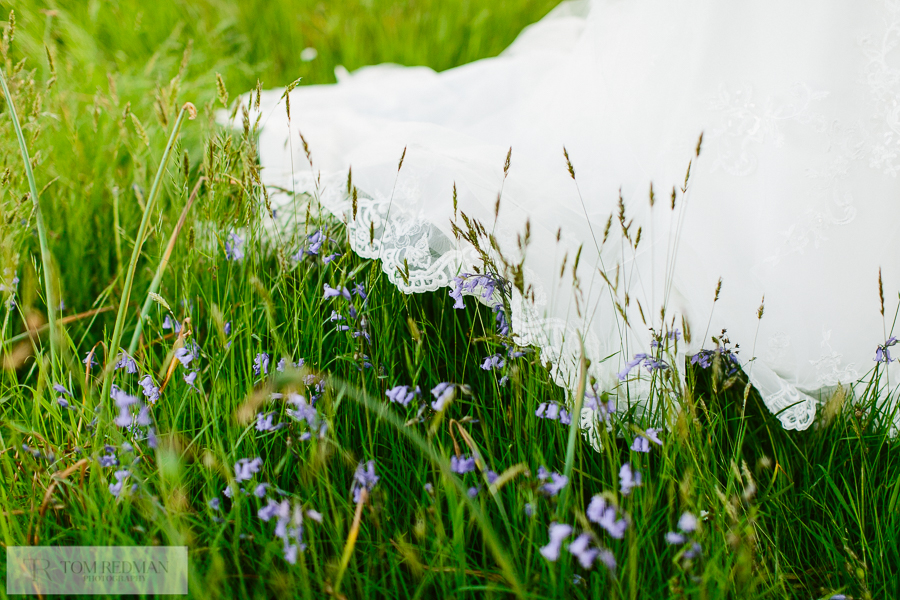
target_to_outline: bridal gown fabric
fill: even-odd
[[[539,348],[557,383],[575,389],[582,339],[600,389],[610,391],[620,411],[645,399],[650,373],[639,364],[624,383],[617,376],[635,354],[651,352],[651,334],[690,324],[691,341],[681,340],[677,359],[715,345],[709,339],[725,327],[754,386],[786,429],[810,428],[828,389],[857,382],[875,367],[875,349],[890,335],[900,281],[900,179],[900,1],[766,0],[743,3],[714,0],[598,0],[564,4],[524,31],[502,55],[438,73],[424,67],[372,66],[350,73],[338,68],[338,84],[301,86],[290,93],[291,121],[287,118],[281,89],[262,94],[259,146],[264,183],[287,191],[316,193],[324,207],[347,223],[353,249],[362,256],[382,259],[384,272],[403,292],[423,292],[451,286],[455,277],[484,267],[473,247],[454,236],[452,222],[465,229],[461,212],[495,235],[500,252],[514,263],[521,255],[517,239],[530,226],[530,241],[524,254],[524,295],[513,289],[511,325],[519,343]],[[621,193],[632,242],[640,226],[642,238],[635,251],[623,237],[617,211]],[[346,182],[350,166],[360,202],[354,219]],[[882,318],[878,292],[879,267],[883,277],[886,315]],[[575,171],[572,179],[562,152],[565,145]],[[600,244],[610,214],[614,221],[605,244]],[[686,194],[681,191],[689,161],[692,165]],[[303,152],[300,131],[308,144],[312,167]],[[719,302],[712,303],[719,278],[723,281]],[[512,157],[506,177],[503,168],[510,147]],[[651,182],[657,199],[652,209],[649,200]],[[665,303],[667,325],[658,317]]]

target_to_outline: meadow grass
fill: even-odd
[[[6,23],[2,61],[34,168],[52,261],[46,284],[31,193],[7,105],[0,116],[2,324],[3,367],[0,394],[0,541],[5,545],[189,545],[191,597],[408,598],[455,597],[769,598],[894,597],[900,592],[900,457],[880,408],[886,384],[875,370],[871,385],[842,388],[831,397],[818,428],[787,433],[751,392],[744,411],[745,378],[725,374],[720,356],[709,369],[683,367],[686,384],[657,386],[659,414],[617,416],[597,453],[559,421],[535,416],[541,403],[573,403],[580,394],[556,387],[534,351],[508,360],[500,371],[483,371],[480,363],[512,341],[498,331],[492,311],[468,299],[466,310],[454,310],[446,292],[408,296],[396,291],[375,263],[350,252],[344,229],[305,195],[294,200],[308,220],[273,252],[260,231],[263,200],[252,131],[220,131],[213,112],[257,84],[329,83],[336,63],[354,67],[388,61],[444,68],[498,53],[554,2],[342,2],[96,2],[64,6],[17,3],[14,36]],[[142,217],[148,222],[121,325],[126,348],[161,260],[169,258],[134,357],[134,368],[104,369]],[[554,563],[542,556],[553,521],[593,533],[593,545],[610,550],[617,566],[584,568],[565,546]],[[127,429],[114,424],[120,410],[103,391],[106,382],[123,404],[144,396],[141,381],[148,373],[161,392],[149,411],[150,424]],[[275,534],[279,515],[262,520],[270,501],[287,501],[285,522],[302,515],[304,550],[292,557]],[[192,102],[200,114],[182,125],[154,207],[148,194],[183,103]],[[593,498],[600,494],[628,524],[620,540],[586,517]],[[662,420],[668,427],[647,454],[630,449],[638,433]],[[48,285],[57,310],[59,350],[52,362],[46,321]],[[443,381],[459,385],[445,410],[433,411],[431,389]],[[700,517],[686,543],[667,544],[685,511]],[[621,494],[620,468],[626,462],[642,474],[642,486]],[[200,189],[169,257],[165,248],[197,182]],[[388,400],[385,393],[399,384],[422,390],[405,406]],[[542,468],[570,476],[558,495],[539,477]],[[452,474],[450,457],[479,456],[474,472]],[[361,477],[366,492],[354,493],[356,470],[371,461],[379,480]],[[258,456],[259,472],[233,466]],[[316,254],[311,246],[324,227],[326,240]],[[349,294],[323,299],[325,285]],[[311,62],[299,58],[305,47],[318,50]],[[291,393],[316,401],[313,412]],[[99,364],[88,368],[83,361],[89,351]]]

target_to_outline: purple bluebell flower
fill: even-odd
[[[136,425],[143,427],[148,426],[152,423],[149,414],[149,407],[145,405],[142,405],[138,413],[136,420]]]
[[[166,314],[163,319],[162,328],[163,330],[167,330],[172,329],[174,333],[178,334],[181,330],[181,324],[176,320],[171,318],[169,314]]]
[[[263,482],[256,486],[253,493],[256,497],[260,498],[264,498],[266,495],[267,489],[271,484]]]
[[[353,294],[360,296],[363,300],[367,300],[367,294],[365,290],[365,285],[361,283],[354,285],[352,290]]]
[[[468,488],[467,493],[468,497],[473,499],[476,497],[480,490],[480,486],[475,486]]]
[[[61,396],[57,398],[57,402],[60,407],[64,409],[67,409],[72,408],[64,397]]]
[[[652,358],[651,356],[645,353],[639,353],[634,356],[634,358],[627,362],[624,369],[620,372],[619,372],[617,376],[620,381],[625,381],[632,370],[644,361]]]
[[[240,458],[234,466],[235,474],[235,481],[239,483],[251,479],[254,474],[258,473],[262,465],[262,460],[258,457],[252,459]]]
[[[442,382],[430,391],[436,400],[431,405],[434,410],[441,413],[446,407],[447,403],[450,402],[455,395],[455,385],[447,382]]]
[[[495,481],[499,478],[499,476],[495,471],[491,470],[487,470],[485,474],[488,482],[489,484],[493,485]]]
[[[267,505],[263,507],[258,510],[258,517],[263,521],[267,522],[276,515],[280,507],[279,503],[273,500],[269,499]]]
[[[499,381],[499,386],[504,387],[508,384],[509,378],[507,375],[503,375]]]
[[[284,423],[274,424],[274,413],[261,413],[263,412],[257,414],[256,431],[263,432],[277,431],[277,430],[282,428],[285,424]]]
[[[259,353],[254,357],[253,368],[254,375],[258,376],[262,374],[267,376],[270,360],[269,355],[265,353]]]
[[[70,396],[70,397],[74,395],[70,392],[63,386],[60,384],[56,383],[51,387],[58,393]]]
[[[333,288],[326,283],[323,285],[324,291],[323,299],[327,299],[342,296],[348,300],[352,299],[350,293],[346,287]]]
[[[314,521],[318,523],[323,523],[323,517],[322,513],[312,509],[308,509],[306,512],[307,517]]]
[[[215,498],[210,499],[208,503],[208,505],[211,509],[215,511],[219,511],[220,509],[221,502],[219,498],[217,497],[213,497]]]
[[[288,362],[286,358],[282,357],[279,361],[276,366],[276,370],[279,372],[284,372],[286,368]]]
[[[683,534],[675,532],[670,532],[665,533],[665,540],[667,544],[672,545],[680,545],[685,543],[687,539]]]
[[[698,523],[697,517],[687,511],[681,515],[677,525],[679,529],[685,533],[692,533],[696,530]]]
[[[198,375],[198,371],[192,371],[185,374],[183,378],[188,385],[196,390],[195,382]]]
[[[525,515],[529,518],[533,517],[535,511],[535,507],[534,504],[530,503],[526,503],[523,508]]]
[[[883,362],[888,364],[897,359],[892,358],[890,351],[890,347],[891,347],[898,343],[898,339],[892,335],[884,344],[877,346],[875,361],[879,363]]]
[[[225,323],[223,329],[226,336],[230,335],[232,330],[232,326],[230,321]]]
[[[459,457],[455,455],[451,457],[450,464],[450,468],[452,472],[462,475],[463,474],[474,471],[476,467],[476,461],[472,456]]]
[[[631,490],[635,487],[641,486],[642,477],[640,472],[633,470],[630,463],[624,463],[619,471],[620,487],[621,493],[626,496],[630,494]]]
[[[116,466],[120,463],[115,455],[110,453],[111,454],[106,454],[99,457],[99,462],[101,467],[106,468]]]
[[[541,465],[538,469],[538,477],[539,481],[546,481],[549,479],[550,481],[541,486],[541,490],[550,496],[555,496],[568,484],[568,477],[558,473],[550,472]]]
[[[191,352],[187,347],[178,347],[174,353],[174,357],[181,363],[183,367],[188,367],[194,356]]]
[[[562,543],[572,532],[572,528],[570,525],[552,522],[549,527],[549,543],[545,546],[540,548],[541,555],[548,561],[554,562],[558,559]]]
[[[151,404],[156,402],[159,398],[159,389],[155,384],[151,376],[148,374],[143,377],[138,382],[142,389],[143,394]]]
[[[627,521],[623,518],[616,519],[617,511],[615,507],[608,504],[605,498],[600,495],[594,495],[586,511],[588,519],[604,528],[610,536],[616,539],[622,539],[627,528]]]
[[[233,232],[229,234],[230,241],[225,241],[225,248],[226,260],[240,262],[244,257],[244,252],[243,247],[244,241],[237,233]]]
[[[615,575],[616,566],[617,566],[616,562],[615,557],[611,551],[607,549],[601,549],[599,556],[600,561],[607,567],[611,574]]]
[[[307,238],[308,244],[305,251],[308,255],[318,255],[326,239],[324,232],[320,229],[313,233]]]
[[[117,362],[114,368],[116,370],[124,368],[127,373],[132,374],[137,372],[137,366],[134,360],[124,352],[120,352]]]
[[[113,474],[117,482],[109,484],[109,491],[113,496],[118,498],[128,477],[132,474],[127,470],[118,470]]]
[[[494,370],[503,368],[505,365],[505,361],[503,357],[499,354],[495,354],[485,358],[480,366],[484,370]]]
[[[393,402],[406,407],[417,396],[421,394],[420,388],[417,386],[414,390],[410,390],[410,386],[402,385],[404,386],[396,386],[386,392],[386,397]]]
[[[590,569],[599,553],[599,549],[590,547],[591,537],[589,533],[581,533],[573,542],[568,545],[569,552],[575,556],[583,568]]]
[[[323,258],[323,264],[326,265],[338,258],[342,256],[342,254],[337,252],[332,254],[331,254]]]
[[[644,453],[650,453],[650,443],[662,446],[662,442],[657,435],[662,430],[654,428],[649,428],[643,435],[639,435],[635,438],[631,448],[634,451]]]
[[[682,555],[684,559],[690,560],[700,556],[702,552],[702,548],[700,544],[696,541],[692,541],[690,547]]]
[[[497,333],[503,336],[508,336],[510,332],[510,324],[507,318],[504,310],[502,304],[497,304],[492,308],[495,313],[495,321]]]
[[[372,459],[364,465],[361,461],[354,474],[353,483],[351,489],[354,503],[359,503],[363,488],[370,493],[380,478],[375,472],[375,464]]]
[[[89,368],[97,365],[98,364],[94,358],[94,354],[93,350],[88,352],[87,352],[85,357],[82,362]]]

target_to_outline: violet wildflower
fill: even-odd
[[[266,495],[267,489],[271,484],[263,482],[256,486],[253,493],[256,497],[260,498],[264,498]]]
[[[475,498],[480,490],[480,486],[476,486],[468,488],[467,493],[468,497],[473,499]]]
[[[359,296],[365,300],[367,300],[367,295],[365,289],[365,284],[357,284],[353,286],[352,293]]]
[[[306,512],[307,517],[314,521],[318,523],[323,523],[323,517],[322,513],[312,509],[308,509]]]
[[[251,459],[239,459],[237,463],[234,465],[235,475],[235,481],[239,483],[251,479],[254,474],[258,473],[262,465],[262,460],[258,457]]]
[[[494,370],[503,368],[505,365],[505,361],[500,354],[495,354],[485,358],[480,366],[484,370]]]
[[[375,472],[375,464],[372,459],[364,465],[361,461],[354,474],[351,490],[354,503],[359,503],[363,489],[370,493],[380,478]]]
[[[676,532],[669,531],[665,535],[665,540],[667,544],[672,545],[677,545],[684,544],[687,539],[683,534]]]
[[[631,490],[635,487],[641,486],[642,478],[641,473],[632,469],[630,463],[624,463],[620,469],[619,473],[621,493],[626,496],[630,494]]]
[[[120,352],[117,362],[114,368],[116,370],[123,368],[125,369],[127,373],[132,374],[137,372],[137,366],[134,360],[130,357],[124,352]]]
[[[216,497],[209,500],[208,503],[209,508],[215,511],[221,510],[220,509],[220,507],[221,503],[219,498],[217,497]]]
[[[594,561],[599,553],[599,549],[590,547],[591,537],[589,533],[581,533],[573,542],[569,544],[567,548],[569,552],[578,558],[579,562],[583,568],[588,569],[592,567]]]
[[[257,514],[260,519],[266,522],[268,522],[272,517],[276,516],[278,510],[280,506],[279,503],[273,500],[269,499],[267,505],[264,507],[259,509]]]
[[[120,495],[126,480],[131,474],[131,472],[127,470],[118,470],[113,474],[117,482],[109,484],[109,491],[113,496],[118,498]]]
[[[549,561],[554,562],[558,559],[562,543],[572,532],[572,527],[569,525],[552,522],[549,527],[549,543],[545,546],[539,549],[542,556]]]
[[[617,376],[620,381],[625,381],[631,371],[643,361],[651,359],[650,355],[643,353],[639,353],[634,356],[634,358],[627,362],[624,368]]]
[[[192,371],[185,374],[183,378],[188,385],[196,390],[196,386],[194,385],[198,375],[198,371]]]
[[[120,463],[115,455],[116,454],[109,453],[99,457],[99,462],[101,467],[106,468],[116,466]]]
[[[526,503],[524,506],[523,510],[526,516],[529,518],[533,517],[535,511],[535,507],[534,504],[530,503]]]
[[[176,320],[171,318],[169,314],[166,314],[163,319],[162,328],[163,330],[167,330],[171,329],[176,334],[181,331],[181,324]]]
[[[627,521],[623,518],[616,519],[617,511],[615,507],[608,504],[605,498],[599,495],[594,495],[586,511],[586,514],[589,520],[599,525],[605,529],[609,535],[615,539],[622,539],[627,528]]]
[[[63,385],[56,383],[52,386],[55,392],[62,394],[67,395],[71,397],[73,393],[69,392]]]
[[[342,296],[348,300],[352,299],[350,293],[346,287],[333,288],[326,283],[323,285],[324,291],[323,299],[327,299]]]
[[[94,350],[87,352],[85,357],[82,362],[86,365],[88,369],[98,364],[94,358]]]
[[[333,253],[323,258],[323,264],[326,265],[338,258],[342,256],[342,254],[340,253]]]
[[[685,533],[692,533],[696,530],[698,523],[697,517],[691,513],[686,511],[681,516],[677,525],[679,529]]]
[[[145,405],[142,405],[137,416],[136,420],[136,424],[143,427],[148,426],[151,424],[149,413],[149,407]]]
[[[287,365],[287,359],[283,357],[279,360],[279,361],[276,366],[276,370],[279,372],[284,372]]]
[[[421,389],[417,386],[414,390],[410,390],[410,386],[402,385],[404,386],[396,386],[386,392],[386,397],[391,401],[406,407],[417,396],[421,394]]]
[[[495,482],[499,477],[499,476],[495,471],[491,470],[487,470],[485,474],[488,482],[489,484],[493,485]]]
[[[688,560],[693,559],[701,555],[702,551],[702,547],[697,541],[692,541],[690,547],[683,553],[683,558]]]
[[[149,447],[155,450],[158,446],[158,442],[155,430],[153,427],[149,427],[147,431],[147,435],[146,439]]]
[[[231,322],[229,321],[224,324],[224,328],[223,329],[226,336],[230,335],[232,330]]]
[[[142,389],[144,395],[151,404],[156,402],[159,398],[159,389],[155,384],[151,376],[149,374],[141,378],[138,382]]]
[[[256,430],[260,432],[276,431],[284,426],[284,423],[275,424],[273,421],[274,417],[274,413],[258,413],[257,415]]]
[[[244,241],[237,233],[233,232],[229,234],[230,241],[225,241],[225,248],[226,260],[239,262],[243,259],[244,255],[243,245]]]
[[[638,435],[635,439],[631,447],[633,451],[644,453],[650,453],[650,443],[662,446],[662,442],[657,435],[662,430],[654,428],[650,428],[642,435]]]
[[[610,572],[614,575],[617,566],[616,562],[615,557],[611,551],[607,549],[601,549],[599,556],[600,561],[605,565]]]
[[[64,409],[67,409],[72,408],[69,404],[67,400],[61,396],[56,400],[59,406]]]
[[[879,363],[883,362],[888,364],[897,359],[892,358],[890,351],[890,348],[898,343],[897,337],[891,336],[884,344],[877,347],[876,352],[875,361]]]
[[[542,486],[541,490],[550,496],[555,496],[568,484],[568,477],[558,473],[550,473],[550,479],[551,481]]]
[[[476,467],[476,463],[474,458],[470,456],[464,457],[459,457],[455,455],[451,457],[450,464],[450,468],[452,472],[462,475],[463,474],[474,471]]]
[[[496,313],[495,317],[496,329],[498,334],[504,336],[508,336],[510,332],[510,324],[506,316],[506,314],[501,304],[496,304],[492,310]]]
[[[326,239],[325,235],[321,229],[310,235],[307,239],[308,245],[305,251],[309,255],[318,255],[321,248]]]
[[[270,361],[268,354],[264,353],[258,353],[254,359],[253,365],[253,369],[254,375],[259,376],[260,374],[267,375]]]
[[[191,352],[187,347],[178,347],[174,353],[174,357],[181,363],[184,368],[188,367],[194,356]]]
[[[436,400],[431,405],[434,410],[441,413],[446,407],[446,405],[455,397],[455,385],[447,382],[442,382],[430,391]]]

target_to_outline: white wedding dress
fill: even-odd
[[[348,224],[353,249],[362,256],[382,259],[384,272],[403,292],[423,292],[451,286],[455,276],[484,268],[476,251],[454,235],[452,222],[465,229],[462,212],[496,237],[498,250],[513,263],[520,255],[517,237],[530,225],[521,290],[512,291],[512,330],[521,344],[538,346],[561,386],[575,387],[582,336],[593,377],[616,398],[619,410],[645,399],[650,373],[641,364],[631,371],[627,385],[616,376],[637,353],[651,353],[651,334],[689,325],[692,340],[679,342],[678,359],[716,345],[709,339],[726,327],[754,386],[786,429],[808,429],[830,388],[857,383],[875,368],[875,348],[890,336],[900,287],[900,179],[900,2],[893,0],[760,0],[742,3],[717,0],[597,0],[563,3],[542,21],[525,29],[504,54],[440,73],[421,67],[373,66],[351,73],[338,69],[338,85],[299,86],[290,93],[290,124],[280,89],[262,94],[259,147],[265,184],[290,191],[317,193],[325,208]],[[346,181],[350,166],[359,197],[355,219]],[[618,217],[620,192],[631,241],[624,239]],[[884,319],[878,292],[879,267],[883,275]],[[600,244],[610,214],[614,219],[605,244]],[[298,131],[308,143],[312,164],[308,163]],[[564,145],[576,174],[571,178],[563,152]],[[719,278],[723,280],[719,302],[712,303]],[[689,161],[692,165],[686,193],[682,192]],[[660,323],[661,306],[666,305],[667,325]],[[503,168],[511,146],[511,161],[505,177]],[[651,182],[657,202],[649,205]],[[641,242],[631,249],[640,226]]]

